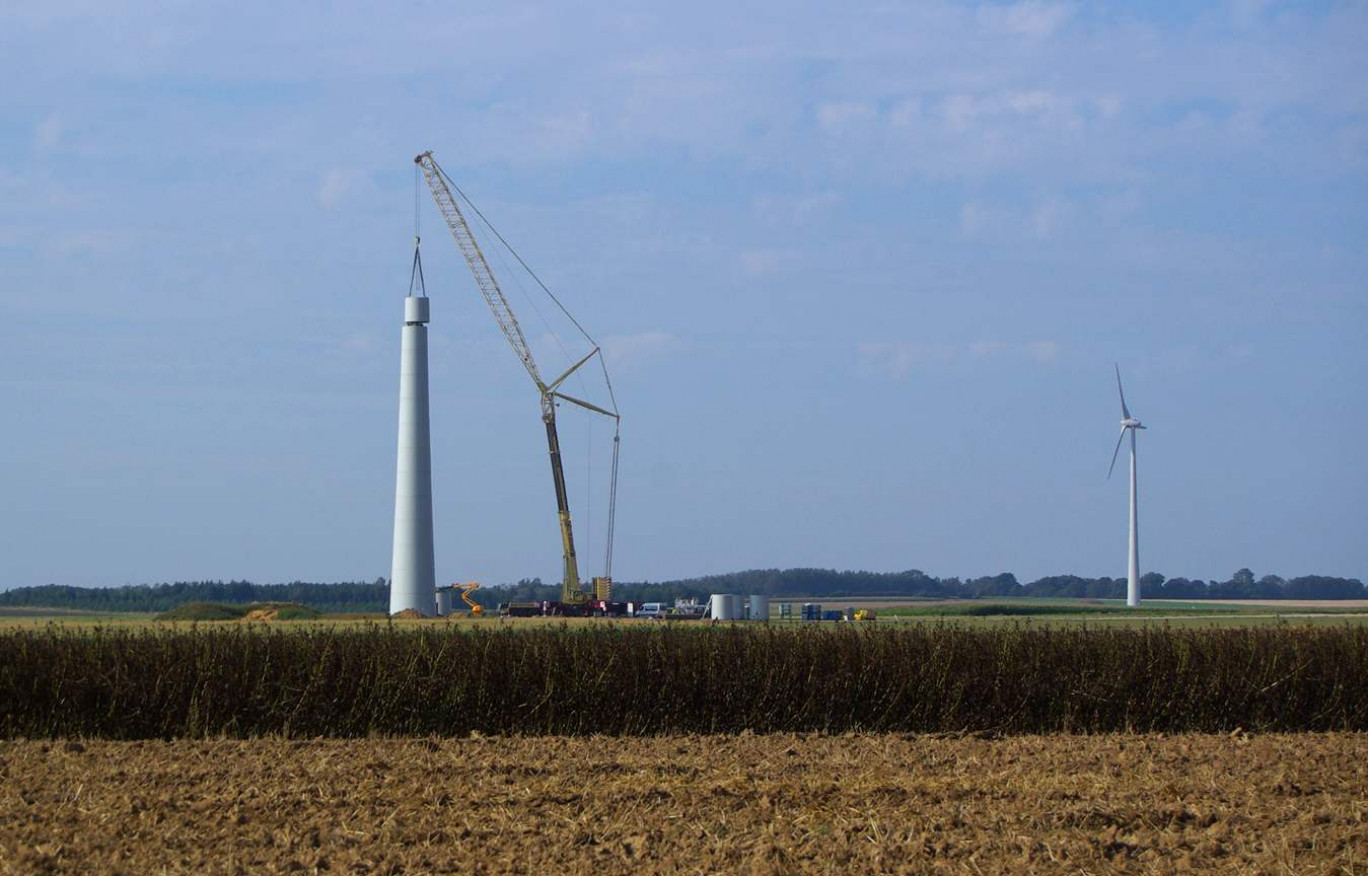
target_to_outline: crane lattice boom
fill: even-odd
[[[421,168],[429,189],[503,334],[534,381],[540,394],[542,417],[545,424],[562,540],[564,564],[562,587],[562,602],[584,605],[592,598],[607,600],[610,593],[619,436],[615,432],[605,557],[605,575],[594,579],[590,591],[581,586],[556,422],[555,407],[559,399],[612,418],[621,425],[614,401],[612,411],[561,392],[559,387],[567,378],[596,355],[603,359],[598,345],[548,386],[541,376],[521,328],[467,221],[452,192],[445,175],[428,151],[416,156],[415,163]]]
[[[545,386],[519,324],[468,224],[429,150],[414,159],[421,168],[430,191],[473,275],[480,290],[510,345],[539,388],[545,391]]]

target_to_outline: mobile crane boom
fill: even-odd
[[[619,436],[614,437],[613,468],[604,577],[594,577],[592,587],[588,589],[581,585],[556,422],[556,406],[559,399],[611,418],[620,426],[620,417],[616,409],[610,410],[560,392],[563,382],[596,355],[603,356],[598,345],[548,385],[542,378],[524,334],[464,215],[451,191],[454,186],[432,156],[431,150],[414,157],[415,163],[421,170],[428,187],[504,336],[535,384],[540,395],[542,417],[546,432],[556,498],[564,562],[560,601],[573,605],[587,602],[591,599],[608,599],[611,591],[611,565]]]

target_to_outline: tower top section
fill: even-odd
[[[430,320],[430,312],[429,305],[430,299],[424,296],[410,296],[405,299],[405,324],[427,324]]]

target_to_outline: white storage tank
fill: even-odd
[[[450,614],[452,610],[453,596],[453,591],[447,587],[436,591],[436,614],[439,616],[446,616]]]
[[[736,620],[746,620],[746,597],[743,595],[731,595],[731,619]]]
[[[710,599],[711,616],[712,620],[727,621],[736,619],[736,606],[738,597],[728,594],[711,594]]]
[[[770,605],[768,596],[760,595],[751,595],[749,598],[749,619],[762,622],[768,622],[770,617]]]

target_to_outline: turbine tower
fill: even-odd
[[[404,321],[401,337],[401,366],[398,443],[393,544],[389,611],[391,615],[407,610],[415,610],[426,616],[435,614],[435,573],[431,473],[427,333],[430,315],[429,302],[424,289],[417,236],[409,295],[405,298]]]
[[[1116,374],[1122,414],[1120,425],[1121,429],[1108,473],[1108,479],[1112,474],[1120,447],[1129,430],[1130,437],[1129,539],[1128,566],[1127,605],[1131,607],[1140,605],[1140,593],[1138,547],[1137,477],[1136,454],[1136,431],[1147,428],[1130,414],[1125,399],[1119,372],[1119,365],[1116,365]]]

